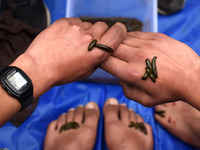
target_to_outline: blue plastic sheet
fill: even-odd
[[[4,148],[6,147],[12,150],[39,150],[43,149],[44,139],[46,132],[47,127],[50,122],[58,118],[58,116],[72,107],[74,108],[81,104],[85,104],[90,101],[95,101],[99,105],[101,112],[101,117],[99,122],[97,139],[95,145],[94,150],[102,150],[107,149],[104,137],[104,130],[102,110],[105,100],[110,97],[114,97],[118,99],[120,103],[125,103],[143,117],[145,121],[151,125],[153,129],[154,143],[154,150],[174,150],[178,149],[185,150],[191,150],[195,149],[179,140],[160,126],[155,120],[153,116],[154,112],[154,108],[147,108],[137,103],[126,98],[123,93],[122,88],[118,85],[76,82],[69,84],[65,85],[56,87],[52,89],[40,97],[40,101],[36,109],[30,117],[18,128],[15,127],[9,122],[3,126],[0,130],[0,148]],[[159,32],[165,33],[171,37],[181,41],[185,43],[191,47],[199,54],[200,32],[199,33],[200,25],[200,15],[198,15],[200,11],[200,0],[191,0],[186,2],[185,8],[180,12],[176,14],[169,16],[159,16]],[[52,18],[52,22],[60,18],[65,16],[65,5],[66,5],[64,0],[45,0],[45,1],[51,12]]]

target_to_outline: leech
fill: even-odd
[[[143,77],[142,76],[142,80],[146,80],[148,76],[147,72],[145,71],[145,73]],[[146,70],[146,68],[144,69]]]
[[[157,57],[155,56],[152,60],[152,69],[154,77],[157,78],[157,71],[155,62]]]
[[[96,44],[97,42],[96,38],[95,40],[94,40],[89,44],[88,49],[90,52]]]
[[[114,51],[113,49],[105,45],[100,44],[96,44],[95,47],[99,48],[110,53]]]
[[[149,68],[146,68],[146,72],[147,72],[149,78],[155,83],[156,81],[155,77],[154,77]]]
[[[150,72],[152,72],[152,67],[151,63],[149,59],[146,59],[146,65],[148,69],[149,67]]]
[[[110,53],[114,51],[113,49],[105,45],[99,44],[97,44],[97,40],[95,39],[89,44],[88,49],[88,51],[90,51],[95,47],[100,48],[100,49]]]
[[[143,77],[142,76],[142,80],[146,80],[148,76],[155,84],[156,80],[157,76],[158,78],[156,64],[155,62],[157,57],[155,55],[152,60],[152,64],[149,59],[147,59],[145,60],[146,64],[145,73]]]
[[[131,128],[135,127],[134,128],[139,130],[140,131],[145,134],[147,134],[147,130],[144,124],[144,123],[139,122],[141,123],[135,123],[132,121],[131,120],[129,127]]]
[[[155,115],[156,114],[163,118],[165,117],[165,111],[155,111]]]
[[[79,124],[76,122],[71,122],[67,123],[61,126],[59,133],[63,133],[61,132],[67,130],[71,129],[75,129],[79,128]]]

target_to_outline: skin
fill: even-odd
[[[159,112],[163,112],[163,115],[159,115],[158,113],[155,113],[155,119],[168,131],[183,141],[197,148],[198,149],[200,149],[200,142],[199,144],[200,138],[200,126],[199,128],[200,120],[200,111],[194,108],[188,104],[184,102],[180,101],[177,102],[169,103],[161,105],[159,105],[155,107],[155,111]]]
[[[75,109],[71,109],[66,113],[62,114],[59,118],[49,124],[46,135],[44,145],[44,150],[53,150],[57,149],[58,150],[62,149],[77,150],[92,150],[95,143],[97,130],[98,122],[100,114],[99,109],[97,104],[93,102],[89,102],[84,106],[80,106]],[[132,110],[127,108],[126,104],[119,104],[117,100],[113,98],[109,98],[104,105],[105,131],[106,144],[110,150],[131,150],[135,149],[140,150],[153,150],[153,141],[152,130],[150,126],[144,122],[143,118],[137,114]],[[70,122],[74,122],[74,121],[78,123],[80,127],[75,130],[73,129],[63,131],[60,135],[59,130],[63,124]],[[139,122],[145,127],[148,134],[144,134],[139,129],[127,127],[131,121],[136,123]]]
[[[122,43],[112,55],[102,64],[101,63],[101,68],[115,76],[120,79],[121,84],[125,95],[128,98],[138,102],[145,106],[149,107],[164,103],[180,100],[180,99],[186,102],[200,110],[200,102],[199,98],[200,88],[200,61],[199,57],[191,48],[186,45],[163,34],[159,33],[131,32],[130,31]],[[146,58],[152,58],[156,55],[159,59],[156,60],[156,65],[159,75],[157,79],[155,84],[149,80],[142,80],[141,78],[144,74],[145,63]]]
[[[32,81],[33,85],[33,97],[37,98],[54,86],[68,83],[82,79],[89,76],[94,72],[98,65],[107,59],[110,54],[95,47],[90,53],[88,50],[88,46],[93,39],[97,39],[100,44],[107,45],[114,50],[116,49],[126,36],[126,29],[124,25],[120,23],[116,23],[114,26],[109,29],[107,25],[102,22],[98,22],[93,25],[87,22],[83,22],[77,18],[64,18],[58,20],[49,27],[40,33],[34,40],[24,54],[20,55],[10,66],[16,66],[22,69],[29,77]],[[1,126],[8,121],[21,109],[21,105],[18,101],[7,94],[0,85],[0,116],[2,116],[0,122],[0,126]]]

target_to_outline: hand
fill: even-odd
[[[149,107],[154,105],[172,101],[180,100],[180,99],[184,100],[200,109],[200,102],[198,98],[200,91],[200,68],[199,57],[191,48],[186,45],[163,34],[157,33],[129,32],[123,42],[117,49],[101,66],[101,68],[109,72],[120,79],[123,89],[125,96],[142,104]],[[144,76],[146,66],[145,61],[147,59],[152,60],[153,56],[157,56],[156,62],[158,77],[155,84],[148,78],[145,80],[140,79]]]
[[[30,76],[34,84],[34,92],[35,98],[42,94],[51,87],[57,85],[63,84],[79,80],[89,76],[93,73],[99,64],[103,62],[110,54],[95,47],[92,51],[88,51],[88,45],[93,39],[97,39],[98,43],[106,45],[114,49],[115,50],[121,42],[122,42],[126,35],[126,30],[125,26],[120,23],[116,23],[113,27],[109,29],[107,25],[102,22],[98,22],[93,25],[87,22],[83,22],[77,18],[64,18],[57,21],[37,36],[28,49],[19,59],[12,64],[21,68]],[[29,61],[25,63],[26,58],[30,58],[27,60],[32,60],[32,62]]]

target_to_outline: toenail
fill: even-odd
[[[61,115],[66,115],[66,113],[62,113]]]
[[[111,105],[118,105],[118,101],[114,98],[110,98],[108,101],[108,104]]]
[[[87,105],[86,103],[86,108],[89,109],[94,109],[95,107],[93,103],[88,103]]]
[[[75,109],[74,108],[70,108],[69,111],[74,111]]]
[[[119,104],[122,106],[128,106],[124,103]]]
[[[79,105],[78,107],[85,107],[83,105]]]

